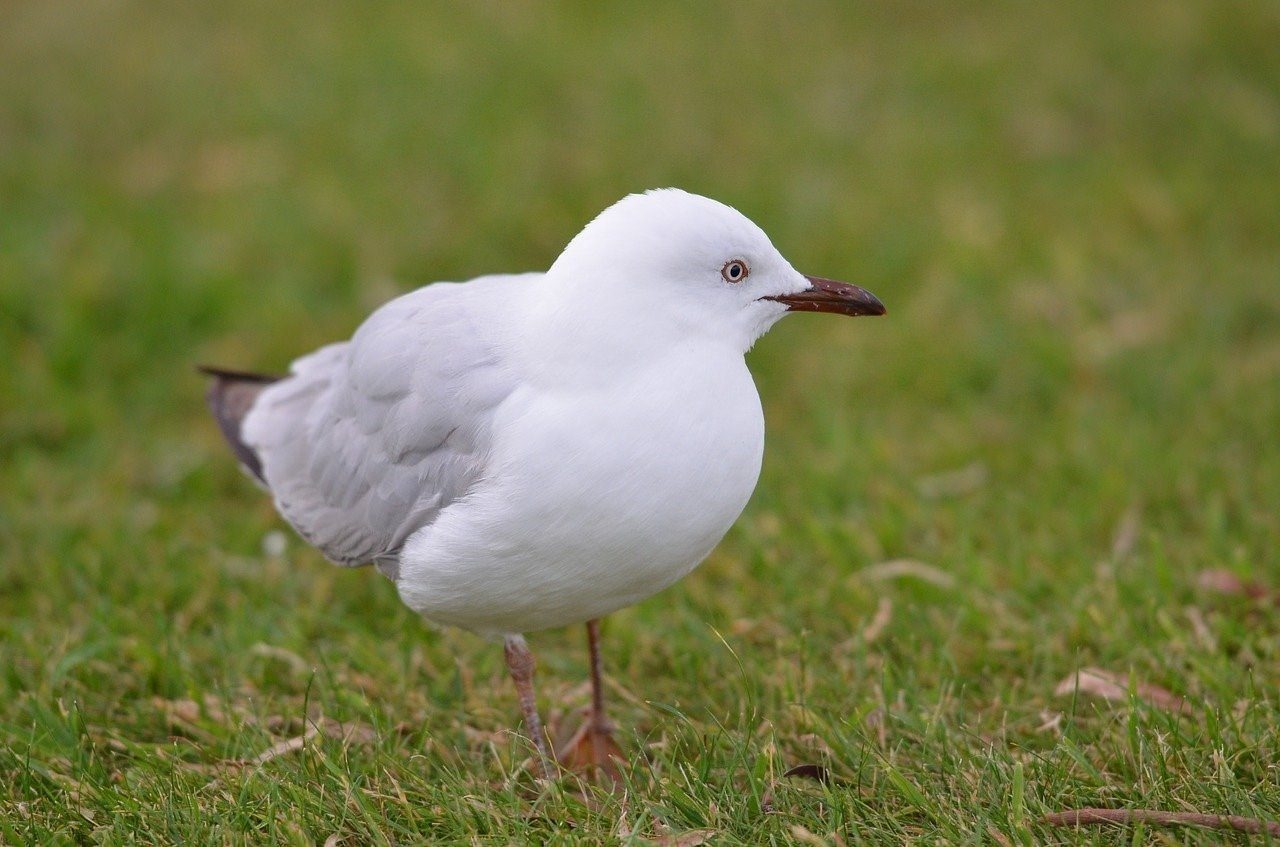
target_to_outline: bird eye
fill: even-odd
[[[745,279],[749,274],[749,269],[745,261],[740,259],[736,259],[728,262],[724,265],[721,271],[722,277],[729,283],[738,283]]]

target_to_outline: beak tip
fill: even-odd
[[[798,294],[772,298],[788,304],[789,310],[827,312],[852,316],[881,316],[887,314],[887,309],[875,295],[859,286],[819,277],[806,276],[811,288]]]

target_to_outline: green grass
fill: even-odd
[[[647,4],[606,12],[595,5],[18,2],[0,14],[0,842],[23,843],[612,843],[709,828],[712,844],[1209,843],[1241,837],[1190,829],[1054,830],[1039,822],[1046,811],[1086,805],[1204,811],[1280,819],[1280,617],[1272,604],[1198,589],[1199,574],[1219,568],[1280,588],[1280,10],[1266,2],[1023,4]],[[582,223],[625,192],[672,183],[728,201],[759,222],[800,269],[864,283],[890,306],[885,320],[789,319],[751,352],[770,428],[764,476],[747,512],[703,568],[672,590],[606,621],[612,714],[635,757],[624,796],[530,788],[499,650],[471,636],[423,627],[375,572],[335,570],[293,537],[277,556],[263,542],[283,525],[232,463],[203,407],[196,361],[267,370],[351,330],[379,302],[425,281],[546,266]],[[584,704],[585,653],[577,630],[536,635],[543,712],[564,715]],[[1054,694],[1060,680],[1091,665],[1129,678],[1130,699]],[[323,716],[346,724],[258,767],[236,767]],[[871,578],[873,565],[905,557],[955,579]],[[1184,717],[1144,704],[1142,683],[1187,697]],[[824,763],[833,783],[778,779],[798,763]]]

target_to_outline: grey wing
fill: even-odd
[[[290,376],[263,391],[244,421],[245,440],[261,459],[264,477],[279,511],[301,535],[334,562],[349,566],[392,560],[411,533],[431,522],[439,511],[462,496],[483,475],[489,447],[492,412],[514,388],[514,381],[502,366],[481,306],[494,299],[485,295],[508,277],[461,284],[435,284],[395,299],[374,313],[348,342],[329,345],[293,363]]]

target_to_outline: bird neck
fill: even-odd
[[[529,308],[523,334],[530,355],[526,361],[538,361],[547,374],[578,383],[614,382],[682,351],[715,349],[718,356],[732,351],[733,341],[718,337],[711,327],[683,315],[644,285],[627,285],[618,281],[577,283],[545,278]]]

